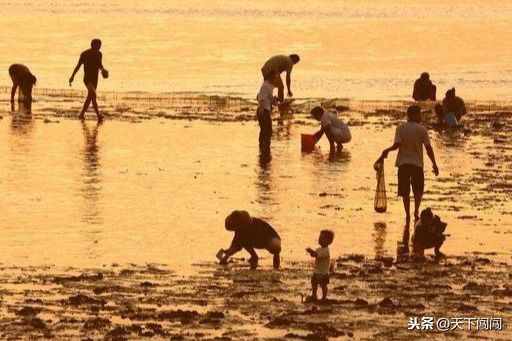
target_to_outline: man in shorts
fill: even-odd
[[[410,217],[410,190],[412,186],[414,197],[415,206],[414,213],[415,223],[419,217],[419,209],[424,191],[423,148],[424,145],[433,166],[433,172],[437,176],[439,172],[434,153],[430,141],[427,129],[421,123],[421,112],[419,107],[414,105],[409,107],[407,111],[407,122],[399,126],[396,130],[394,144],[382,152],[381,159],[386,158],[389,152],[399,149],[395,165],[398,167],[398,195],[402,197],[404,208],[406,215],[406,221],[403,238],[403,242],[408,254]]]
[[[261,69],[262,74],[265,81],[269,81],[273,83],[278,89],[278,99],[281,104],[284,100],[284,86],[280,74],[286,71],[286,82],[288,94],[289,97],[293,97],[293,94],[291,90],[291,73],[294,65],[300,61],[300,57],[296,54],[292,54],[288,56],[286,55],[278,55],[274,56],[267,60]]]
[[[102,60],[102,53],[100,52],[101,44],[101,39],[93,39],[91,42],[91,48],[81,53],[79,60],[69,80],[70,87],[75,75],[83,63],[84,67],[84,78],[83,80],[88,92],[81,112],[79,116],[80,119],[84,119],[85,113],[92,102],[98,121],[102,121],[103,117],[99,112],[97,101],[96,91],[98,83],[98,74],[100,69],[104,78],[108,78],[108,71],[103,67]]]

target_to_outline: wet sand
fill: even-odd
[[[450,258],[440,264],[390,264],[402,225],[402,207],[394,195],[395,184],[392,161],[387,161],[389,211],[382,215],[371,212],[375,179],[370,166],[380,150],[391,143],[395,125],[403,119],[408,102],[359,102],[340,99],[297,99],[294,116],[277,123],[270,169],[258,164],[256,150],[257,125],[254,121],[254,101],[237,97],[210,96],[203,94],[107,94],[103,99],[106,122],[96,129],[91,114],[83,128],[76,119],[82,94],[69,91],[39,93],[32,117],[0,111],[8,174],[0,181],[4,195],[0,201],[3,207],[13,207],[2,216],[4,260],[0,275],[1,311],[0,338],[19,339],[27,336],[63,339],[212,339],[227,340],[276,339],[371,339],[452,338],[502,340],[511,339],[510,329],[500,333],[457,331],[424,334],[407,330],[408,317],[500,317],[510,324],[512,316],[511,257],[511,207],[512,152],[509,143],[512,126],[512,106],[508,103],[470,103],[470,115],[464,119],[464,129],[452,133],[436,129],[426,107],[425,116],[439,156],[442,175],[434,181],[429,174],[425,203],[448,222],[449,237],[443,250]],[[286,242],[282,272],[271,271],[269,258],[262,258],[262,268],[252,272],[241,258],[224,268],[208,261],[218,248],[226,246],[232,236],[222,228],[223,216],[242,202],[252,211],[274,223]],[[353,129],[354,140],[334,162],[327,161],[325,143],[311,154],[299,154],[299,133],[313,131],[318,125],[307,116],[310,107],[319,103],[348,106],[350,110],[341,114]],[[361,256],[342,256],[330,285],[330,301],[325,304],[302,303],[309,290],[310,265],[303,250],[315,241],[319,227],[332,226],[337,234],[332,253],[363,252]],[[214,181],[219,177],[230,177],[241,184],[240,188]],[[179,146],[183,131],[199,145]],[[214,128],[222,138],[204,138]],[[230,152],[234,141],[239,144],[240,153]],[[313,180],[319,177],[327,179],[324,186]],[[147,196],[153,200],[144,203],[137,198]],[[118,136],[134,136],[131,141]],[[149,265],[145,262],[167,263]]]
[[[451,257],[437,264],[430,261],[424,264],[394,264],[391,259],[372,260],[360,255],[348,255],[337,259],[337,270],[331,277],[329,301],[321,303],[302,303],[309,292],[310,264],[302,262],[285,262],[281,272],[264,267],[252,272],[243,259],[236,259],[226,266],[209,263],[194,264],[197,275],[185,276],[175,273],[162,264],[134,265],[110,265],[95,269],[44,267],[1,267],[0,286],[2,300],[0,319],[0,337],[4,339],[40,338],[96,340],[100,339],[125,340],[149,339],[182,340],[319,340],[356,339],[360,340],[457,339],[511,340],[512,332],[510,328],[500,332],[468,330],[438,331],[408,331],[407,326],[409,317],[432,316],[436,318],[502,318],[505,324],[512,321],[512,293],[510,265],[494,260],[488,255],[469,255],[465,257]]]

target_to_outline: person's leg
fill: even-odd
[[[278,238],[273,238],[270,242],[267,248],[267,252],[268,250],[272,255],[273,253],[273,265],[274,269],[279,269],[280,265],[280,260],[281,244],[281,240]]]
[[[262,112],[264,113],[260,113],[259,122],[260,120],[260,150],[263,154],[268,155],[270,154],[270,150],[272,133],[272,121],[270,115],[267,111]]]
[[[101,121],[103,118],[104,117],[100,114],[97,102],[97,84],[96,82],[92,82],[87,85],[88,91],[92,94],[91,99],[91,101],[93,105],[93,107],[97,116],[98,121]]]
[[[328,290],[328,286],[327,283],[322,283],[322,300],[325,301],[327,297]]]
[[[274,81],[274,86],[276,86],[278,90],[278,98],[280,102],[283,102],[284,100],[284,85],[281,77],[280,74],[275,74]]]
[[[79,118],[82,119],[84,119],[85,114],[88,109],[91,102],[91,97],[89,93],[88,93],[81,112],[79,115]]]
[[[411,184],[410,169],[410,165],[401,165],[398,170],[398,195],[402,197],[404,208],[406,219],[406,225],[410,225],[410,190]]]
[[[432,101],[436,101],[436,95],[437,87],[434,85],[432,85],[431,94],[430,98]]]
[[[404,247],[406,253],[409,253],[409,240],[410,232],[409,234],[410,222],[410,189],[411,185],[410,172],[410,165],[401,165],[398,170],[398,193],[402,198],[405,214],[405,223],[402,240]]]
[[[27,114],[31,114],[33,112],[31,111],[32,105],[32,96],[33,84],[29,85],[28,85],[26,89],[25,100],[26,112]]]
[[[343,149],[343,144],[338,142],[337,145],[337,151],[338,153],[342,151]]]
[[[421,204],[422,198],[424,191],[424,176],[423,169],[419,167],[414,167],[411,179],[412,187],[414,195],[415,207],[414,214],[415,224],[419,217],[419,211]]]
[[[263,116],[263,109],[262,111],[259,107],[257,110],[257,115],[258,123],[260,128],[259,137],[259,144],[260,152],[263,152],[265,143],[265,134],[264,130],[265,128],[265,124]]]
[[[92,87],[90,82],[85,82],[85,84],[87,91],[87,96],[85,101],[83,105],[82,111],[80,112],[79,117],[80,119],[84,119],[85,114],[87,111],[90,105],[92,100],[93,94],[95,92],[93,87]]]
[[[409,209],[410,203],[409,196],[405,197],[403,197],[404,207],[406,211],[407,216],[406,217],[406,223],[405,223],[403,232],[402,236],[402,240],[404,247],[404,251],[405,253],[409,253],[409,249],[410,231],[410,222]]]
[[[444,257],[445,256],[440,250],[445,240],[445,236],[444,235],[440,237],[435,246],[434,250],[436,258]]]
[[[314,273],[311,281],[312,287],[312,299],[316,301],[317,300],[317,296],[318,286],[317,280],[315,276],[315,274]]]
[[[246,251],[251,255],[251,259],[250,257],[249,261],[251,268],[252,269],[256,269],[258,265],[258,256],[253,248],[249,247],[245,247]]]

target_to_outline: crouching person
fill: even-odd
[[[334,112],[326,112],[322,107],[318,106],[312,109],[310,113],[312,117],[321,122],[320,130],[315,135],[315,140],[318,142],[324,133],[328,138],[330,146],[330,152],[331,156],[335,151],[340,152],[343,148],[343,144],[347,143],[351,141],[351,134],[348,125],[341,120]]]
[[[273,265],[276,270],[280,267],[281,240],[278,234],[271,225],[261,219],[257,218],[251,217],[247,211],[239,211],[235,210],[225,219],[225,226],[226,230],[235,232],[235,234],[230,247],[221,254],[220,261],[221,264],[227,264],[228,259],[243,248],[249,253],[251,257],[249,261],[252,269],[256,269],[258,264],[258,256],[254,249],[265,249],[273,255]]]
[[[416,225],[412,240],[413,244],[413,255],[415,260],[425,260],[424,250],[434,248],[435,256],[437,260],[445,255],[439,251],[446,238],[444,234],[447,224],[441,221],[441,220],[438,216],[433,214],[430,208],[427,208],[422,211],[419,219]]]

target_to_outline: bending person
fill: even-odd
[[[425,72],[421,74],[420,78],[415,81],[413,90],[413,94],[412,96],[414,100],[419,101],[425,101],[429,100],[436,101],[436,92],[437,88],[432,82],[428,73]]]
[[[103,78],[108,78],[108,71],[103,67],[102,60],[102,53],[100,52],[101,44],[101,40],[97,39],[93,39],[91,42],[91,48],[81,53],[79,60],[69,80],[70,87],[74,78],[74,77],[83,63],[84,67],[84,83],[87,89],[87,97],[85,101],[81,112],[79,116],[80,119],[84,119],[85,112],[88,110],[90,104],[92,103],[99,122],[104,118],[99,112],[97,101],[97,95],[96,91],[98,83],[98,74],[101,69]]]
[[[300,61],[300,57],[296,54],[292,54],[288,56],[284,55],[278,55],[274,56],[267,60],[261,69],[262,74],[265,81],[267,80],[272,82],[278,89],[278,98],[281,103],[284,99],[284,87],[283,82],[281,78],[281,73],[286,71],[286,84],[289,98],[294,96],[291,90],[291,73],[294,65]]]
[[[11,105],[11,110],[14,111],[15,110],[14,101],[14,97],[19,86],[20,90],[18,96],[18,102],[23,102],[27,108],[29,113],[31,112],[32,92],[33,87],[37,81],[36,77],[32,74],[28,67],[22,64],[13,64],[9,67],[8,71],[13,84],[12,86],[10,99]]]
[[[252,269],[256,268],[258,264],[258,256],[254,249],[265,249],[273,255],[273,266],[277,270],[280,266],[281,238],[271,225],[261,219],[251,217],[247,211],[238,211],[234,210],[225,220],[225,226],[226,230],[235,232],[230,248],[224,251],[220,259],[220,264],[227,264],[228,259],[243,248],[252,256],[249,261]]]
[[[455,116],[459,123],[461,119],[467,112],[465,104],[462,98],[456,96],[455,87],[446,92],[445,97],[442,102],[443,108],[445,115],[451,114]]]

